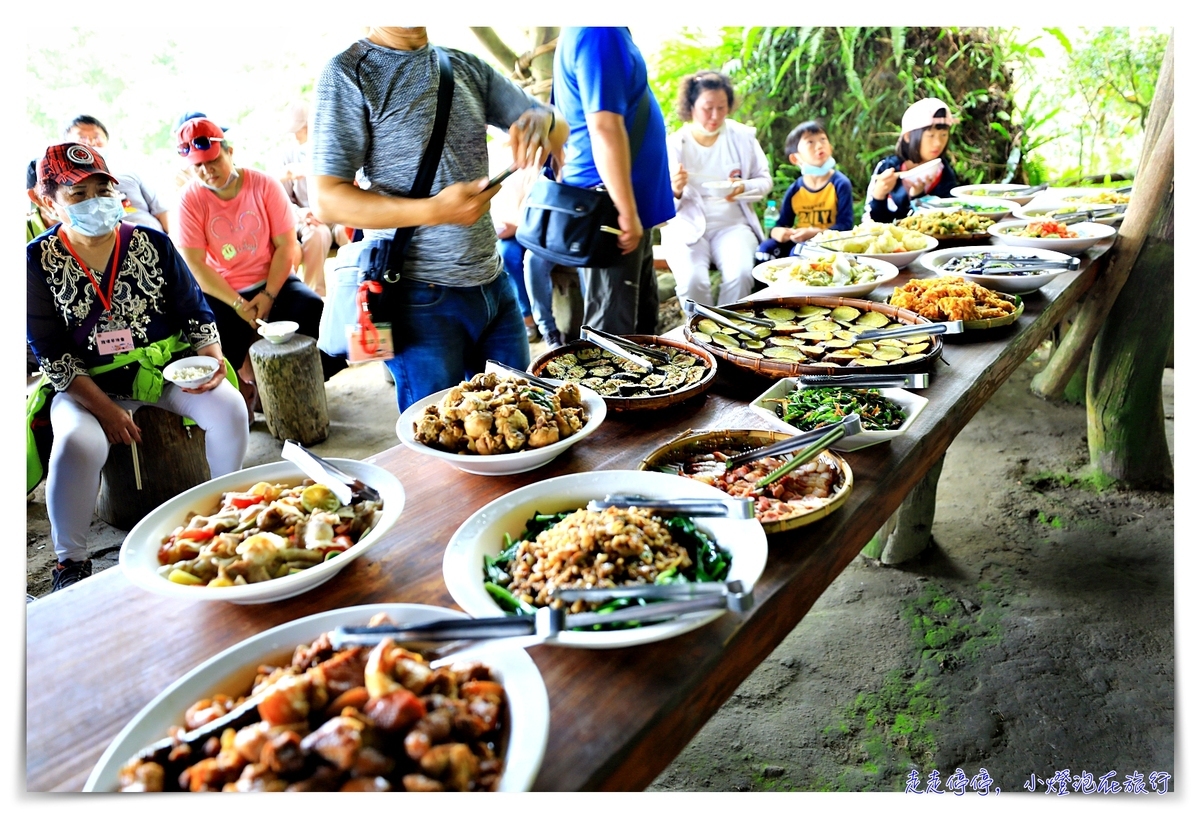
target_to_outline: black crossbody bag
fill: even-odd
[[[614,266],[622,255],[617,243],[619,232],[617,208],[603,186],[587,188],[568,185],[543,175],[531,186],[515,237],[518,243],[534,254],[564,266],[600,268]],[[649,91],[648,86],[638,105],[630,135],[631,170],[644,138],[649,118]]]

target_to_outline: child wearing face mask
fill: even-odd
[[[756,256],[760,262],[798,253],[802,243],[826,229],[847,230],[853,226],[853,197],[850,180],[837,169],[830,140],[823,124],[817,119],[799,124],[789,133],[785,145],[789,160],[801,168],[801,176],[785,191],[777,225],[771,229],[770,237],[760,244]]]
[[[950,127],[958,121],[950,115],[946,103],[936,98],[926,98],[915,103],[906,110],[902,118],[900,138],[897,143],[895,155],[883,159],[874,170],[868,191],[863,221],[890,223],[906,217],[912,212],[911,200],[926,195],[941,197],[949,196],[951,189],[960,183],[945,153]],[[901,178],[900,173],[915,171]]]

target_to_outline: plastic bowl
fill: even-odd
[[[290,340],[296,333],[299,327],[298,323],[293,321],[277,321],[258,326],[258,334],[270,342],[277,344],[281,344]]]

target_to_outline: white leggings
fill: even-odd
[[[750,294],[753,284],[751,271],[755,263],[754,255],[759,243],[757,237],[748,225],[743,224],[724,228],[714,233],[707,233],[692,245],[664,243],[664,257],[676,280],[676,293],[680,299],[689,298],[699,304],[710,306],[714,304],[709,276],[710,265],[714,265],[722,272],[717,303],[726,304],[744,299]]]
[[[67,392],[55,394],[51,408],[53,439],[46,489],[46,501],[53,545],[59,561],[66,559],[80,561],[88,558],[87,537],[97,501],[102,469],[107,459],[110,445],[99,421]],[[166,383],[156,407],[193,419],[205,431],[206,455],[213,478],[241,469],[249,438],[245,400],[227,381],[215,389],[201,394],[185,393],[172,384]],[[147,403],[121,400],[116,403],[126,410],[135,410]]]

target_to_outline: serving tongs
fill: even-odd
[[[331,463],[310,451],[296,440],[287,439],[280,454],[282,458],[296,464],[309,477],[321,484],[327,486],[344,507],[363,501],[381,502],[382,498],[378,491],[364,483],[359,479],[342,471]]]
[[[652,350],[624,339],[618,336],[612,335],[586,325],[581,328],[581,339],[588,341],[619,358],[629,361],[642,368],[649,370],[658,365],[669,363],[670,359],[669,355],[656,350]]]
[[[877,388],[927,388],[929,384],[929,375],[925,373],[899,374],[885,374],[863,373],[861,374],[833,375],[801,375],[798,380],[801,385],[813,387]]]
[[[928,335],[957,334],[965,331],[962,320],[953,321],[913,324],[887,329],[876,329],[861,331],[857,336],[857,342],[899,338],[912,335]]]
[[[1042,183],[1042,184],[1011,190],[1001,191],[998,195],[1004,197],[1025,196],[1043,191],[1049,187],[1049,183]]]
[[[1056,222],[1065,225],[1094,221],[1098,218],[1125,212],[1127,205],[1109,205],[1095,208],[1089,207],[1085,209],[1053,218]]]
[[[520,369],[499,362],[493,359],[487,359],[485,366],[485,372],[491,372],[495,374],[505,374],[514,375],[524,379],[533,385],[553,393],[558,389],[559,385],[530,374]]]
[[[813,245],[835,252],[843,252],[834,247],[830,247],[827,245],[839,244],[850,241],[881,236],[887,230],[886,226],[861,232],[854,235],[846,236],[823,240],[819,242],[810,241],[806,242],[806,246]]]
[[[1062,269],[1069,272],[1078,270],[1080,266],[1080,259],[1073,257],[1066,262],[1036,257],[1014,257],[1007,260],[1000,258],[987,258],[981,264],[959,271],[972,274],[989,275],[1013,275]]]
[[[725,326],[742,332],[740,324],[744,323],[769,328],[774,328],[775,322],[751,316],[746,316],[717,307],[711,307],[699,304],[691,299],[685,299],[682,305],[688,314],[699,313]]]
[[[607,495],[601,500],[591,500],[587,505],[587,511],[601,512],[610,507],[625,508],[635,507],[660,516],[682,515],[696,517],[721,517],[735,519],[754,519],[754,502],[748,498],[710,499],[704,498],[664,500],[648,498],[636,495]]]

